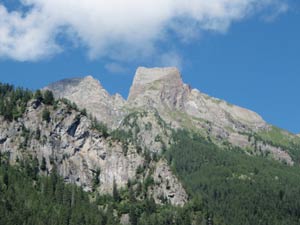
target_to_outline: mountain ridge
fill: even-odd
[[[102,208],[106,213],[114,214],[115,222],[104,218],[102,224],[189,224],[259,224],[299,224],[299,205],[297,199],[299,189],[300,139],[296,136],[270,125],[266,129],[254,130],[236,121],[228,121],[229,114],[224,120],[211,124],[203,119],[191,117],[186,110],[185,106],[173,101],[173,96],[179,93],[179,100],[185,99],[193,91],[190,87],[187,92],[177,92],[177,87],[169,89],[168,79],[159,79],[158,86],[151,95],[137,94],[132,104],[125,104],[122,117],[116,128],[107,125],[90,115],[90,110],[84,110],[69,99],[62,98],[54,99],[52,92],[46,89],[35,93],[8,85],[0,85],[0,190],[14,197],[14,188],[22,185],[22,181],[14,185],[12,172],[7,176],[7,168],[11,166],[19,175],[25,174],[27,180],[26,185],[32,185],[31,189],[44,195],[63,203],[70,198],[70,217],[74,210],[72,202],[74,185],[70,187],[66,197],[62,182],[76,184],[86,191],[86,200],[94,203],[95,210]],[[18,195],[22,198],[11,201],[15,197],[1,198],[0,211],[12,215],[6,203],[13,203],[13,206],[19,206],[17,213],[23,215],[24,207],[29,209],[33,206],[26,203],[31,200],[20,191]],[[85,88],[90,81],[95,89],[84,89],[76,94],[86,100],[96,91],[102,89],[98,82],[89,78],[82,84],[78,79],[73,87],[62,90],[66,93],[78,92],[78,84]],[[220,102],[212,98],[197,94],[204,103],[210,103],[221,110],[232,105],[219,106]],[[61,224],[69,224],[65,211],[60,211]],[[225,121],[231,122],[234,127],[230,129],[219,124]],[[218,135],[225,131],[224,137],[214,136],[213,130]],[[148,104],[151,100],[160,106]],[[211,109],[204,104],[201,109]],[[229,142],[231,137],[235,137],[235,141]],[[142,105],[136,108],[136,102]],[[50,208],[46,213],[54,211]],[[3,221],[11,221],[10,217]],[[57,177],[61,182],[56,183]],[[74,215],[79,215],[75,210]]]
[[[52,91],[56,97],[64,97],[74,102],[81,108],[85,108],[100,121],[106,124],[113,129],[122,127],[122,122],[126,116],[135,111],[152,110],[156,111],[167,124],[173,129],[184,128],[189,130],[193,130],[221,145],[228,143],[235,146],[250,150],[249,154],[260,155],[271,153],[272,158],[288,163],[292,165],[294,161],[292,157],[285,147],[274,145],[270,142],[266,143],[261,139],[255,140],[248,137],[262,133],[267,133],[272,131],[272,126],[262,119],[262,117],[253,111],[229,103],[223,100],[212,97],[199,91],[184,83],[179,70],[175,67],[157,68],[138,67],[126,101],[118,95],[109,95],[107,91],[101,86],[93,90],[88,82],[101,83],[90,76],[83,78],[85,85],[80,86],[75,82],[71,81],[74,85],[60,92],[55,86],[60,86],[59,82],[45,88]],[[98,93],[106,93],[101,95]]]

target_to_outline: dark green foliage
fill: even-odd
[[[240,149],[224,150],[198,136],[184,131],[180,131],[174,135],[175,143],[166,154],[166,156],[172,167],[178,175],[191,195],[192,199],[200,195],[202,196],[203,208],[206,213],[206,224],[228,224],[233,225],[272,224],[300,224],[300,198],[299,200],[300,189],[299,185],[300,175],[298,166],[290,167],[278,162],[258,157],[252,157],[245,155]]]
[[[43,103],[47,105],[53,105],[55,101],[52,91],[47,90],[44,92],[43,99]]]
[[[114,225],[118,224],[111,211],[107,213],[107,214],[98,208],[95,204],[90,202],[87,193],[85,193],[79,188],[73,185],[66,185],[61,178],[54,174],[49,177],[38,177],[34,183],[32,175],[19,167],[15,168],[7,165],[1,165],[0,170],[0,224],[11,225],[36,225],[40,224],[47,225],[104,225],[109,223]]]
[[[114,179],[113,186],[113,198],[114,202],[119,202],[120,201],[120,197],[116,182],[115,181]]]
[[[102,132],[103,137],[107,138],[109,135],[108,129],[107,125],[102,122],[96,121],[98,120],[94,118],[92,121],[92,128],[100,132],[101,134]]]
[[[129,130],[129,132],[124,130],[116,129],[118,130],[114,130],[111,134],[111,136],[113,140],[121,142],[125,144],[125,143],[132,142],[133,135],[132,134]]]
[[[76,103],[72,102],[69,100],[65,98],[60,99],[61,102],[65,104],[68,108],[70,110],[74,110],[79,111],[78,106],[77,107]]]
[[[84,108],[85,109],[81,110],[81,114],[84,116],[87,116],[87,110]]]
[[[97,190],[96,189],[99,185],[100,184],[100,180],[99,175],[100,177],[100,169],[98,169],[94,172],[93,185],[93,190]]]
[[[47,167],[46,160],[44,156],[42,159],[42,162],[40,168],[42,171],[46,171]]]
[[[21,136],[23,137],[23,141],[20,145],[20,147],[19,145],[20,149],[26,149],[27,146],[30,138],[30,130],[28,130],[23,124],[22,129],[22,131]]]
[[[43,101],[43,96],[41,91],[39,90],[37,90],[34,95],[34,98],[39,101],[41,101],[39,102]]]
[[[51,119],[50,115],[50,111],[46,108],[45,108],[42,113],[42,119],[48,123],[49,123]]]
[[[31,91],[20,88],[16,88],[13,86],[8,84],[4,84],[0,83],[0,115],[4,116],[5,119],[10,121],[15,120],[22,116],[22,115],[25,111],[28,101],[33,98],[32,97],[33,95]]]

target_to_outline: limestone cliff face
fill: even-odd
[[[122,109],[126,101],[118,94],[112,96],[104,89],[99,81],[90,76],[82,78],[67,79],[51,84],[45,88],[51,90],[54,94],[56,98],[66,98],[75,103],[82,109],[87,109],[89,113],[91,113],[100,121],[104,122],[109,125],[115,127],[118,123],[124,113]]]
[[[127,102],[119,95],[110,96],[101,85],[100,82],[90,76],[82,78],[64,80],[50,85],[46,88],[53,91],[56,97],[60,98],[63,97],[75,102],[80,108],[86,108],[88,112],[93,114],[97,119],[107,124],[111,128],[120,128],[135,133],[135,138],[141,147],[149,149],[150,151],[159,152],[166,147],[170,140],[165,128],[159,127],[155,116],[142,116],[141,112],[136,119],[126,120],[137,111],[143,111],[156,112],[162,120],[166,124],[173,129],[182,128],[191,129],[213,139],[217,143],[221,143],[228,142],[235,146],[245,148],[254,149],[253,143],[249,142],[247,134],[251,134],[269,130],[270,126],[257,114],[253,111],[230,104],[222,100],[208,96],[196,89],[192,89],[189,85],[183,83],[180,73],[177,68],[149,68],[139,67],[136,72]],[[261,155],[265,152],[270,152],[274,159],[282,160],[290,164],[294,164],[289,154],[283,149],[272,145],[258,142],[256,146],[261,144]],[[138,124],[139,130],[131,130],[133,123]],[[153,124],[153,130],[147,130]]]
[[[270,126],[256,113],[250,110],[233,105],[219,99],[211,97],[203,93],[196,89],[192,89],[189,85],[183,83],[180,73],[176,68],[146,68],[142,67],[137,69],[127,102],[128,108],[132,107],[137,107],[145,109],[155,109],[164,121],[173,128],[185,128],[194,130],[201,133],[205,136],[212,138],[218,143],[228,142],[236,146],[244,148],[254,149],[254,143],[248,140],[247,134],[255,133],[268,130]],[[260,154],[271,153],[272,157],[277,160],[284,161],[292,166],[293,161],[288,152],[281,148],[257,141],[255,148],[260,148]]]
[[[147,107],[161,109],[167,108],[172,109],[182,109],[186,100],[187,94],[189,91],[189,87],[183,84],[179,71],[175,68],[155,68],[149,69],[141,67],[137,69],[134,79],[132,87],[131,87],[128,99],[129,104],[133,104],[137,106]]]
[[[145,165],[145,158],[143,153],[138,150],[136,146],[128,142],[125,147],[123,143],[94,129],[91,120],[79,112],[74,110],[60,100],[57,106],[45,106],[36,100],[30,102],[23,117],[13,122],[9,122],[0,117],[0,148],[1,152],[10,152],[10,160],[13,164],[23,159],[36,157],[41,165],[43,158],[46,160],[47,167],[47,171],[41,171],[42,174],[50,173],[55,167],[64,180],[81,186],[87,191],[95,189],[103,193],[112,193],[114,181],[118,188],[125,187],[129,180],[137,180],[143,182],[143,176],[138,180],[137,172],[138,168]],[[180,189],[181,183],[177,180],[172,180],[178,184],[172,184],[176,189],[174,196],[168,196],[169,190],[163,188],[167,185],[163,182],[155,188],[159,188],[172,204],[177,205],[183,205],[187,200],[187,195],[183,188]],[[50,112],[50,122],[44,121],[42,117],[43,111],[47,108]],[[99,175],[100,184],[94,186],[95,177]],[[154,160],[151,164],[155,168],[159,167]],[[154,199],[158,202],[161,201],[154,195]],[[145,167],[146,172],[151,168]]]
[[[227,127],[238,130],[243,130],[248,128],[254,130],[262,129],[266,127],[265,121],[257,114],[249,110],[236,106],[230,104],[202,93],[196,89],[191,89],[188,85],[183,83],[179,71],[175,68],[156,68],[152,69],[144,68],[138,68],[130,92],[128,99],[129,104],[145,107],[152,107],[156,108],[160,111],[176,111],[185,113],[192,118],[202,119],[220,127]]]

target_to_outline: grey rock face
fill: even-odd
[[[188,197],[183,188],[181,184],[178,180],[176,176],[174,176],[174,175],[169,167],[167,162],[164,160],[160,160],[157,164],[154,171],[154,176],[153,174],[154,181],[157,185],[153,186],[151,191],[157,203],[162,203],[164,198],[165,199],[173,205],[179,206],[183,206],[186,202],[182,201],[183,198],[187,201]]]
[[[128,102],[137,106],[156,108],[163,108],[167,107],[170,109],[179,109],[183,107],[186,95],[189,89],[188,86],[184,85],[181,78],[179,71],[175,68],[156,68],[150,69],[141,67],[137,69],[133,84],[131,88],[129,93]]]
[[[137,70],[129,95],[127,104],[132,107],[138,107],[148,109],[154,108],[164,120],[174,128],[185,128],[194,130],[202,133],[202,135],[214,138],[217,143],[229,142],[233,145],[244,148],[254,148],[253,144],[248,142],[248,138],[247,133],[255,133],[268,130],[269,126],[258,114],[250,110],[233,105],[219,99],[211,97],[203,93],[196,89],[191,89],[188,85],[183,83],[180,73],[176,68],[144,68],[142,67]],[[284,149],[269,145],[258,146],[261,150],[260,154],[268,153],[276,160],[284,161],[291,165],[294,163],[290,155]]]
[[[79,108],[83,109],[87,109],[89,113],[92,113],[98,120],[107,124],[111,126],[116,126],[124,113],[122,109],[126,101],[118,94],[111,96],[102,86],[99,81],[95,79],[91,76],[86,76],[88,77],[82,78],[66,79],[52,84],[44,88],[51,90],[56,98],[65,98],[77,104]]]
[[[144,151],[149,151],[155,153],[159,153],[163,150],[165,150],[169,147],[169,143],[171,140],[171,135],[172,131],[168,125],[164,122],[156,110],[151,110],[147,111],[137,111],[130,114],[125,117],[122,121],[119,127],[121,129],[131,133],[133,137],[135,143]]]
[[[35,102],[31,102],[28,107],[26,113],[17,121],[7,122],[0,116],[0,148],[1,152],[10,152],[10,160],[13,165],[19,159],[21,160],[30,157],[37,158],[40,164],[45,157],[47,164],[47,171],[41,172],[46,174],[52,171],[54,166],[66,182],[74,183],[83,187],[85,191],[90,191],[94,189],[98,190],[102,193],[112,193],[114,181],[118,188],[126,187],[128,180],[135,180],[137,176],[136,172],[138,167],[143,166],[145,160],[143,154],[139,153],[135,146],[129,144],[126,148],[126,155],[124,151],[124,147],[121,142],[115,140],[110,137],[104,137],[102,133],[92,128],[92,123],[89,119],[78,112],[71,109],[61,101],[57,107],[40,105],[38,108]],[[42,120],[42,112],[46,107],[51,113],[51,120],[49,123]],[[99,178],[100,184],[95,187],[93,181],[98,171],[100,171]],[[186,202],[186,198],[178,199],[175,201],[179,204]],[[184,192],[179,196],[186,196],[185,190],[180,190]]]
[[[156,108],[160,111],[176,110],[180,112],[185,113],[192,118],[196,118],[208,121],[216,126],[223,127],[229,127],[238,130],[243,130],[247,128],[254,130],[263,129],[266,125],[265,121],[257,114],[249,110],[229,104],[224,101],[214,98],[208,96],[195,89],[192,89],[187,85],[183,83],[179,71],[175,68],[157,68],[151,69],[143,68],[139,68],[136,73],[130,92],[128,99],[128,102],[142,107],[150,106]]]
[[[99,82],[89,76],[82,79],[77,79],[65,80],[46,87],[53,91],[56,97],[64,97],[74,102],[81,108],[85,108],[99,120],[107,124],[113,128],[119,127],[128,131],[131,128],[123,123],[125,118],[136,111],[157,111],[159,115],[170,127],[175,129],[180,128],[190,129],[200,133],[204,136],[209,136],[217,143],[221,143],[229,141],[233,146],[253,148],[247,141],[247,134],[268,130],[269,126],[259,115],[252,111],[228,103],[222,100],[208,96],[196,89],[191,89],[189,85],[183,83],[180,73],[177,68],[149,68],[139,67],[136,72],[127,102],[119,95],[111,96],[104,90]],[[137,141],[143,148],[147,148],[153,151],[162,147],[159,143],[155,141],[156,137],[155,132],[161,131],[159,127],[154,127],[153,132],[141,128],[136,136]],[[281,149],[274,147],[270,154],[276,159],[283,160],[292,163],[292,160],[288,153]],[[155,118],[150,118],[142,117],[136,121],[142,127],[147,127],[146,123],[151,124],[156,124]],[[162,135],[163,142],[167,144],[168,140],[167,135]]]

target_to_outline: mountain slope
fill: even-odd
[[[88,77],[80,78],[66,79],[52,84],[45,88],[46,89],[51,90],[56,98],[66,98],[75,103],[81,108],[85,108],[97,118],[97,120],[102,121],[111,126],[115,126],[122,116],[123,114],[122,108],[125,104],[125,100],[118,94],[111,96],[109,94],[102,86],[99,81],[90,76],[86,76]]]
[[[76,103],[81,108],[85,108],[101,121],[114,128],[127,129],[122,122],[127,116],[136,111],[155,111],[170,128],[175,129],[182,128],[194,131],[222,146],[230,145],[243,148],[247,154],[266,156],[283,162],[292,165],[299,160],[297,154],[291,150],[290,146],[275,143],[265,138],[273,134],[273,127],[265,122],[259,115],[252,111],[228,103],[222,100],[214,98],[202,93],[196,89],[192,89],[189,85],[183,83],[180,73],[176,68],[149,68],[139,67],[136,72],[127,101],[123,100],[117,103],[99,84],[99,82],[89,76],[82,79],[78,84],[78,79],[70,80],[68,85],[65,85],[65,81],[54,83],[46,88],[54,92],[57,97],[64,97]],[[287,133],[283,131],[278,134],[284,138],[294,138],[296,144],[300,143],[300,139],[296,136]],[[149,140],[149,136],[145,135],[142,128],[138,136],[144,135],[143,140]],[[165,138],[164,143],[172,141]],[[151,148],[152,145],[148,143],[146,147]],[[85,94],[87,87],[90,90]],[[97,110],[97,104],[101,106]],[[104,103],[105,107],[101,107]]]
[[[202,202],[202,206],[207,213],[207,217],[215,224],[239,225],[268,224],[299,224],[300,220],[300,201],[298,197],[299,191],[299,178],[300,180],[299,166],[288,166],[272,160],[267,160],[261,157],[256,156],[250,157],[242,153],[241,149],[227,149],[226,151],[218,146],[213,144],[197,134],[184,131],[178,131],[174,135],[176,141],[166,153],[166,157],[173,169],[179,177],[188,191],[192,199]]]
[[[34,188],[39,188],[36,180],[38,175],[50,177],[58,173],[65,182],[76,184],[88,192],[92,202],[96,201],[97,206],[119,219],[122,224],[176,224],[180,225],[196,224],[236,225],[245,224],[299,224],[300,212],[298,197],[299,193],[299,138],[294,135],[266,123],[255,113],[210,97],[197,91],[197,98],[190,97],[194,91],[182,82],[179,72],[175,68],[157,69],[140,68],[137,73],[129,98],[122,106],[122,115],[115,117],[114,125],[110,125],[101,114],[107,115],[105,110],[100,110],[98,117],[104,119],[100,122],[86,114],[94,109],[79,110],[75,104],[65,99],[55,100],[50,89],[33,93],[5,85],[0,85],[0,169],[6,170],[8,161],[16,169],[24,167],[27,173],[34,174],[32,182]],[[91,87],[87,95],[92,98],[93,93],[105,102],[111,101],[111,97],[94,78],[89,77],[58,82],[53,88],[58,85],[56,97],[67,97],[71,93],[75,94],[77,101],[81,101],[80,95],[86,94],[80,85]],[[7,216],[10,211],[6,203],[12,202],[22,206],[20,202],[1,198],[0,208]],[[0,193],[7,188],[7,176],[0,175]],[[190,98],[202,113],[190,111]],[[106,105],[110,111],[114,106]],[[119,224],[115,221],[106,224]],[[61,92],[67,96],[57,95]],[[7,163],[1,167],[2,161]],[[86,106],[92,107],[93,103]]]
[[[147,180],[156,178],[154,176],[168,177],[157,183],[150,183],[144,190],[145,194],[150,193],[160,194],[154,196],[157,203],[162,202],[158,197],[162,196],[175,205],[184,205],[187,200],[187,196],[178,179],[168,170],[168,166],[164,160],[159,158],[154,161],[148,151],[144,151],[132,142],[130,137],[126,132],[120,131],[116,131],[112,133],[108,133],[105,126],[96,121],[90,120],[84,113],[80,112],[66,101],[62,100],[54,102],[50,104],[45,104],[41,99],[33,99],[28,101],[27,106],[24,112],[17,120],[9,121],[0,115],[0,149],[2,153],[9,152],[10,156],[10,163],[15,164],[19,161],[23,161],[29,158],[36,158],[40,165],[44,164],[41,173],[45,175],[52,172],[54,166],[66,182],[73,183],[83,187],[87,191],[97,190],[102,193],[112,193],[115,184],[118,188],[125,188],[129,181],[136,181],[136,188]],[[160,171],[156,175],[153,171]],[[99,181],[95,186],[95,180]],[[165,185],[166,181],[170,185]]]

